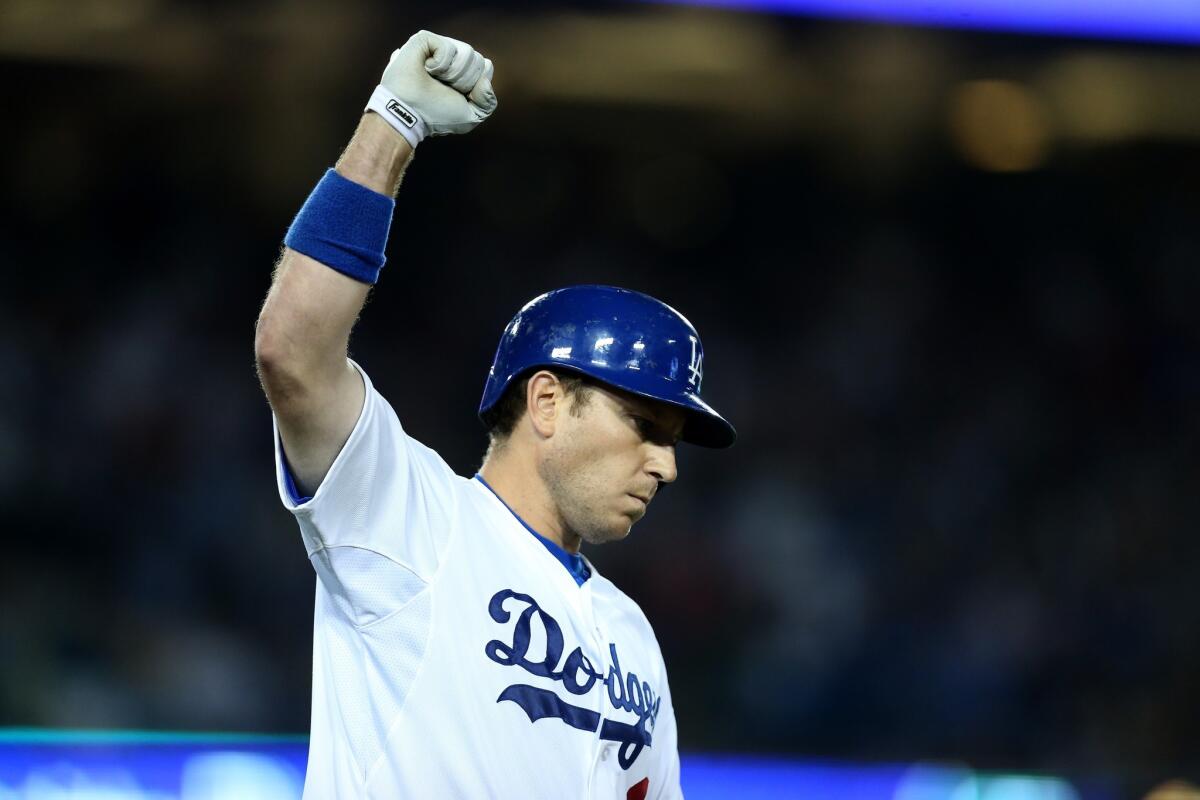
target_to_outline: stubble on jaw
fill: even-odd
[[[546,486],[564,527],[564,545],[569,542],[576,543],[581,540],[594,546],[624,539],[630,532],[633,522],[629,521],[621,531],[605,525],[606,509],[597,506],[598,498],[588,480],[579,470],[561,462],[559,453],[540,462],[539,475]]]

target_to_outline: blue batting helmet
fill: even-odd
[[[500,400],[510,383],[534,367],[553,367],[573,371],[634,394],[680,407],[687,412],[681,440],[707,447],[721,448],[730,446],[737,436],[734,427],[700,397],[703,374],[703,350],[698,334],[689,321],[667,304],[642,293],[610,286],[584,285],[554,290],[534,298],[517,313],[504,330],[487,379],[479,409],[480,417]]]

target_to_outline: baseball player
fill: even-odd
[[[461,478],[432,450],[410,437],[362,368],[347,357],[349,332],[379,274],[399,180],[416,146],[427,136],[468,132],[495,111],[491,62],[465,43],[422,30],[394,53],[346,151],[318,184],[293,222],[257,327],[256,356],[261,381],[273,411],[278,485],[282,502],[295,516],[317,577],[311,735],[305,798],[546,798],[680,798],[675,718],[664,663],[650,624],[637,606],[579,553],[580,545],[623,539],[662,486],[676,479],[675,447],[680,440],[719,448],[732,444],[735,430],[700,397],[704,354],[695,329],[678,312],[648,296],[615,287],[577,286],[544,293],[521,309],[504,330],[479,407],[491,441],[479,475]]]

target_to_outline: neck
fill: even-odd
[[[536,464],[532,458],[519,452],[516,448],[505,447],[489,453],[479,471],[482,477],[497,495],[522,519],[539,534],[570,553],[579,553],[581,538],[567,528],[548,489],[541,479]]]

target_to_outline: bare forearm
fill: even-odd
[[[396,131],[373,112],[367,112],[362,118],[351,142],[337,162],[335,169],[344,177],[382,194],[394,196],[397,191],[404,171],[413,153],[413,149]]]
[[[255,343],[256,362],[262,386],[272,407],[295,480],[302,490],[311,492],[318,486],[350,433],[363,403],[364,386],[347,359],[349,335],[369,292],[369,285],[286,246],[257,324]],[[366,113],[335,168],[341,176],[379,194],[394,195],[413,151],[410,145],[374,113]]]
[[[268,394],[289,394],[332,379],[344,370],[349,335],[368,294],[369,286],[334,270],[301,253],[286,247],[275,271],[273,283],[258,320],[256,351]],[[334,168],[344,177],[381,194],[394,195],[413,152],[409,144],[373,112],[363,115],[356,132]],[[272,371],[279,376],[276,381],[269,378]]]
[[[335,166],[335,174],[325,174],[294,221],[257,324],[255,349],[258,372],[274,414],[288,463],[301,490],[313,491],[319,485],[351,433],[365,401],[365,385],[346,358],[350,333],[383,263],[393,204],[385,197],[394,195],[416,144],[426,136],[468,132],[493,113],[497,102],[491,85],[492,63],[464,42],[421,30],[393,53],[351,141]]]

